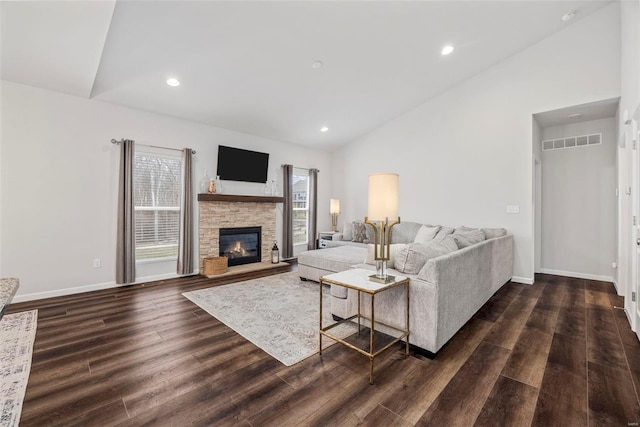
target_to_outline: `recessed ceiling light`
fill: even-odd
[[[180,81],[175,78],[170,78],[165,82],[170,86],[175,87],[180,85]]]
[[[319,60],[317,60],[312,63],[312,68],[315,69],[319,69],[323,67],[323,62]]]
[[[324,126],[319,130],[322,132],[326,132],[330,129],[328,127]]]
[[[583,115],[580,113],[576,113],[568,115],[568,118],[573,118],[571,119],[580,117]]]
[[[571,10],[563,15],[561,18],[563,22],[567,22],[574,18],[576,14],[576,12],[575,10]]]
[[[454,47],[451,45],[448,45],[444,46],[441,52],[442,55],[448,55],[454,51]]]

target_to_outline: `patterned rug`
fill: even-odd
[[[30,372],[33,349],[37,325],[38,311],[33,310],[19,313],[4,315],[0,321],[0,426],[18,426],[21,414],[23,401]]]
[[[319,283],[301,281],[296,271],[222,286],[183,293],[185,297],[287,366],[291,366],[318,352],[319,306]],[[329,287],[324,286],[323,291],[323,328],[334,323],[330,311],[330,302]],[[357,327],[352,324],[345,324],[332,329],[332,333],[341,338],[346,337],[356,332]],[[323,337],[323,348],[335,344],[333,340]]]

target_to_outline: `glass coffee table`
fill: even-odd
[[[323,335],[352,349],[368,357],[370,361],[370,368],[369,383],[373,384],[374,358],[401,340],[406,339],[405,354],[409,355],[409,317],[410,295],[409,287],[410,279],[402,276],[395,276],[394,281],[387,284],[378,283],[368,280],[373,271],[362,269],[351,269],[345,271],[324,276],[320,278],[320,325],[319,330],[320,351],[322,355],[322,339]],[[326,327],[322,323],[323,313],[322,284],[333,284],[356,290],[358,294],[358,305],[357,314],[351,316]],[[375,320],[375,296],[379,293],[403,285],[405,286],[406,301],[405,314],[405,329]],[[360,334],[361,318],[370,321],[370,328],[369,347],[368,351],[360,348],[330,333],[330,329],[357,318],[358,328]],[[381,348],[376,350],[374,336],[376,323],[382,325],[402,334]],[[361,315],[361,305],[360,296],[362,292],[370,295],[371,318]]]

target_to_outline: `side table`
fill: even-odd
[[[332,240],[333,235],[337,233],[336,231],[321,231],[317,233],[317,248],[322,249],[322,248],[326,248],[326,241],[331,240]]]
[[[356,268],[337,273],[327,275],[320,278],[320,302],[319,353],[322,354],[322,335],[326,336],[368,357],[370,361],[370,370],[369,381],[372,385],[374,379],[373,372],[375,357],[406,337],[405,354],[409,355],[409,319],[410,293],[409,289],[410,279],[402,276],[396,276],[394,282],[387,284],[378,283],[369,280],[370,270]],[[322,297],[322,287],[323,283],[338,285],[358,291],[358,310],[356,314],[326,327],[322,323],[323,310]],[[405,285],[406,302],[405,315],[405,329],[375,321],[375,295],[389,289],[397,287]],[[360,320],[365,319],[370,321],[369,351],[363,350],[328,332],[331,329],[343,323],[353,320],[357,318],[358,326],[358,333],[360,333]],[[402,334],[376,352],[374,342],[375,323],[381,324]],[[360,296],[362,292],[369,294],[371,303],[371,319],[361,315]]]

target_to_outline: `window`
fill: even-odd
[[[308,244],[308,230],[309,208],[308,198],[309,190],[308,170],[294,168],[292,177],[293,199],[293,245]]]
[[[181,157],[167,153],[163,153],[153,152],[136,152],[134,160],[134,193],[135,227],[136,261],[165,260],[177,259],[178,251],[180,204],[181,184]]]

